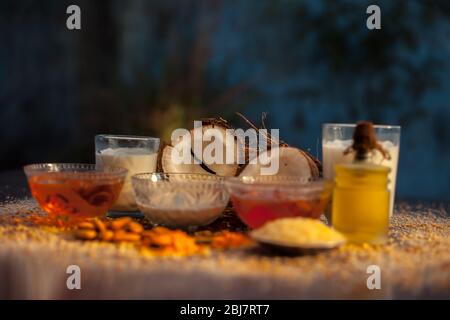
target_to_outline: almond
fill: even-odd
[[[158,226],[158,227],[153,228],[151,231],[158,234],[169,233],[171,232],[171,230],[165,227]]]
[[[142,237],[138,234],[130,233],[123,230],[117,230],[114,234],[113,240],[117,242],[123,242],[121,241],[128,242],[138,242],[141,238]]]
[[[123,217],[116,220],[110,222],[110,228],[113,230],[118,230],[122,229],[128,224],[134,221],[129,217]]]
[[[84,221],[85,222],[81,222],[77,225],[78,229],[83,229],[94,230],[95,228],[94,224],[92,222]]]
[[[161,235],[159,235],[152,237],[152,242],[157,245],[160,246],[168,246],[172,245],[173,241],[173,238],[169,235],[159,234]]]
[[[143,226],[139,223],[133,221],[129,223],[128,222],[127,227],[128,231],[133,232],[131,233],[141,234],[144,230]]]
[[[92,240],[96,238],[97,237],[97,233],[95,230],[79,229],[80,230],[75,230],[75,236],[79,239],[88,240]]]
[[[94,224],[97,230],[101,233],[105,232],[107,229],[105,223],[100,220],[94,220]]]
[[[106,230],[100,233],[100,239],[103,241],[111,241],[114,237],[114,232],[110,230]]]

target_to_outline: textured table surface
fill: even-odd
[[[50,299],[62,298],[85,299],[105,298],[122,299],[142,298],[175,299],[288,299],[317,298],[368,298],[372,299],[409,298],[450,298],[450,227],[449,206],[444,204],[424,205],[412,205],[404,203],[397,206],[391,225],[389,244],[381,246],[363,246],[347,245],[342,248],[313,256],[285,257],[264,251],[257,247],[223,252],[214,252],[210,255],[179,258],[167,258],[144,256],[131,247],[93,242],[86,243],[74,240],[67,234],[48,231],[40,228],[8,224],[9,216],[30,210],[39,210],[34,200],[8,200],[0,205],[0,270],[0,298],[17,298]],[[70,265],[78,265],[81,269],[82,290],[68,290],[66,286],[66,268]],[[368,290],[367,285],[367,268],[371,265],[378,265],[381,270],[381,290]]]

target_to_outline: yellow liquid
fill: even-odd
[[[385,242],[387,240],[389,225],[389,203],[390,195],[387,189],[387,174],[389,170],[384,170],[384,167],[379,166],[381,170],[371,170],[375,167],[369,167],[372,169],[367,170],[362,166],[342,165],[336,165],[337,175],[337,184],[334,190],[333,194],[332,217],[333,227],[346,236],[349,242],[358,243],[368,243],[377,244]]]

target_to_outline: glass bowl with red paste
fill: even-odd
[[[93,164],[59,163],[46,163],[44,164],[33,164],[24,166],[24,171],[27,177],[29,186],[32,194],[43,210],[53,217],[60,218],[69,222],[76,222],[87,218],[104,216],[114,203],[118,197],[125,179],[127,173],[127,169],[107,167],[98,168]]]
[[[229,178],[226,181],[226,186],[230,194],[233,206],[241,220],[250,228],[258,228],[267,222],[275,219],[287,217],[305,217],[318,219],[325,210],[330,200],[332,189],[332,183],[321,179],[311,180],[299,177],[287,176],[244,176]]]

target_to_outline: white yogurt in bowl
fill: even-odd
[[[223,184],[223,178],[214,175],[202,174],[151,173],[149,174],[141,174],[133,176],[132,180],[137,204],[144,215],[147,221],[155,225],[162,225],[170,227],[183,228],[189,229],[209,224],[218,218],[224,210],[229,200],[229,196]]]

